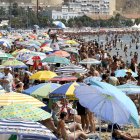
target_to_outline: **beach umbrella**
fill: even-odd
[[[11,48],[11,44],[10,44],[9,40],[3,38],[1,39],[0,40],[0,45],[2,45],[8,48]]]
[[[39,84],[31,87],[23,91],[24,94],[32,95],[32,96],[45,98],[46,97],[53,91],[62,85],[54,83],[42,83],[44,84]]]
[[[9,66],[15,68],[27,68],[27,66],[22,62],[15,59],[13,60],[8,60],[3,63],[2,62],[2,66]]]
[[[119,89],[127,94],[140,94],[140,86],[135,85],[131,84],[127,84],[129,83],[126,84],[117,86],[118,89],[119,87]]]
[[[64,98],[75,99],[75,96],[74,91],[77,85],[78,87],[79,85],[79,84],[75,82],[71,83],[68,83],[63,85],[55,90],[49,94],[49,97],[52,98]]]
[[[56,75],[57,77],[57,74],[51,71],[39,71],[37,72],[31,76],[30,77],[31,80],[46,80],[47,81],[55,77]]]
[[[54,50],[52,48],[48,47],[45,47],[41,48],[41,51],[44,52],[52,52]]]
[[[20,53],[30,52],[31,51],[27,49],[23,49],[21,50],[17,50],[12,53],[13,56],[16,56]]]
[[[14,59],[14,58],[11,54],[7,53],[4,53],[7,55],[8,59]]]
[[[32,43],[32,44],[25,45],[27,46],[25,47],[29,49],[30,48],[34,48],[38,49],[40,47],[37,45]]]
[[[70,62],[67,58],[55,56],[50,56],[42,60],[42,62],[51,63],[55,63],[66,64],[70,64]]]
[[[74,93],[75,93],[75,95],[79,100],[80,104],[86,108],[87,108],[92,112],[94,112],[97,116],[106,121],[108,121],[114,124],[116,123],[122,125],[128,124],[130,123],[129,120],[131,118],[131,114],[125,105],[120,102],[117,98],[109,93],[105,90],[100,88],[101,87],[93,86],[94,87],[89,86],[85,85],[87,86],[81,86],[77,87]]]
[[[49,80],[53,82],[68,81],[66,82],[71,81],[76,81],[77,79],[77,77],[65,75],[59,75],[61,76],[57,76]]]
[[[46,106],[45,104],[35,98],[34,98],[31,96],[19,93],[13,92],[6,93],[2,92],[0,95],[0,106],[5,106],[10,105],[14,103],[18,103],[17,104],[21,103],[25,104],[29,104],[33,105],[37,107],[41,107]]]
[[[56,27],[64,29],[66,28],[65,24],[60,21],[54,21],[53,24],[57,26]]]
[[[126,94],[116,87],[112,85],[105,82],[93,81],[90,82],[91,86],[94,85],[92,86],[97,86],[105,90],[113,96],[115,96],[118,100],[124,104],[131,113],[132,118],[131,121],[136,124],[134,125],[138,127],[139,123],[138,116],[138,112],[136,107],[132,100],[127,96],[126,95]],[[129,103],[129,107],[128,105]]]
[[[65,43],[68,44],[75,45],[79,44],[74,40],[67,40]]]
[[[17,135],[22,138],[25,138],[30,136],[34,137],[32,136],[39,136],[45,138],[45,140],[57,140],[56,136],[47,128],[41,124],[37,122],[28,121],[24,120],[12,119],[1,119],[0,122],[0,134],[8,134]],[[37,137],[39,139],[34,138],[34,140],[38,140],[41,138]]]
[[[28,104],[10,104],[12,105],[4,106],[0,111],[0,119],[22,119],[30,121],[38,121],[45,120],[49,118],[51,118],[51,114],[41,109]]]
[[[88,59],[85,59],[79,62],[81,64],[91,64],[96,65],[101,64],[101,61],[99,61],[96,59],[90,58],[86,58]]]
[[[54,71],[57,73],[71,74],[74,73],[80,73],[84,74],[88,72],[88,70],[80,65],[76,66],[78,65],[71,64],[71,65],[64,66],[59,68],[56,70]]]
[[[115,73],[115,77],[124,77],[128,74],[126,73],[129,72],[131,73],[133,77],[138,77],[137,73],[133,72],[130,68],[129,70],[123,69],[119,69],[121,70],[116,70]]]
[[[50,55],[52,56],[53,55],[61,57],[69,57],[70,55],[68,52],[64,51],[60,51],[62,50],[58,51],[56,51]]]
[[[79,54],[78,50],[79,49],[74,47],[70,47],[68,48],[63,48],[63,50],[64,50],[71,53]]]
[[[91,76],[86,78],[83,80],[84,83],[89,84],[92,82],[90,81],[101,81],[103,79],[100,77],[95,76]]]
[[[8,57],[4,52],[0,52],[0,59],[3,60],[7,60],[8,58]]]

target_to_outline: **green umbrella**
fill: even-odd
[[[4,52],[0,52],[0,59],[4,60],[8,59],[8,57]]]
[[[5,60],[12,58],[14,58],[11,54],[5,53],[0,53],[0,59]]]
[[[51,114],[41,109],[28,104],[10,104],[12,105],[4,106],[3,108],[0,112],[0,119],[22,119],[30,121],[38,121],[45,120],[51,117]]]
[[[9,66],[17,68],[23,67],[27,67],[24,63],[15,59],[13,60],[8,60],[3,63],[2,66]]]
[[[4,53],[7,55],[8,59],[13,59],[14,57],[10,54],[8,53]]]
[[[42,62],[51,63],[55,63],[66,64],[70,64],[70,62],[67,58],[55,56],[51,56],[49,57],[48,57],[42,60]]]

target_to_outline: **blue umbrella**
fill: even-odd
[[[65,29],[67,27],[64,25],[65,24],[60,21],[54,21],[53,24],[54,24],[59,28]]]
[[[127,74],[128,70],[124,69],[120,69],[122,70],[116,70],[115,72],[115,76],[118,77],[125,77]],[[138,77],[137,73],[134,72],[129,70],[129,72],[131,72],[133,77]]]
[[[32,48],[33,47],[37,49],[40,47],[36,44],[29,44],[28,43],[27,48]]]
[[[108,121],[114,123],[121,124],[119,125],[129,124],[129,120],[131,116],[130,112],[125,105],[120,102],[115,96],[113,96],[105,90],[99,87],[95,86],[94,87],[88,86],[81,86],[76,88],[75,93],[76,96],[79,100],[81,105],[82,105],[87,108],[92,112],[93,112],[98,116],[100,116],[103,120]]]
[[[94,86],[97,86],[101,88],[106,90],[110,95],[115,96],[118,100],[124,104],[131,113],[131,115],[133,119],[130,121],[134,121],[132,122],[136,124],[134,125],[138,127],[139,124],[138,115],[137,109],[135,105],[131,99],[129,97],[125,95],[126,94],[114,86],[110,84],[103,82],[96,81],[92,81],[90,84]]]
[[[90,84],[91,81],[101,81],[103,79],[101,77],[91,76],[92,77],[88,77],[84,79],[84,83],[89,84]]]
[[[118,89],[119,87],[119,89],[127,94],[140,94],[140,86],[135,85],[131,84],[127,84],[129,83],[126,84],[117,86]]]
[[[0,45],[5,45],[5,47],[10,48],[11,48],[11,46],[8,40],[2,38],[1,40],[0,38]]]

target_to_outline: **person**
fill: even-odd
[[[111,73],[111,76],[109,78],[109,83],[113,85],[114,86],[116,86],[120,84],[118,79],[119,78],[115,77],[115,73]]]
[[[16,82],[15,80],[15,91],[21,93],[24,89],[24,85],[18,78]]]
[[[4,90],[8,92],[10,92],[14,89],[12,89],[13,81],[13,77],[11,73],[10,72],[11,68],[7,67],[8,68],[4,68],[4,76],[1,80],[0,78],[0,83]]]
[[[29,76],[27,72],[26,71],[23,78],[24,88],[24,89],[28,89],[29,87]]]
[[[94,137],[94,135],[90,134],[86,134],[78,123],[74,123],[68,126],[69,125],[66,125],[65,121],[67,120],[67,116],[68,117],[66,112],[61,112],[60,117],[60,119],[58,123],[58,127],[56,128],[58,128],[58,132],[60,136],[61,137],[65,140],[78,140],[80,138],[85,139]]]
[[[84,130],[88,129],[89,124],[88,126],[89,123],[88,122],[87,115],[86,108],[82,106],[79,102],[79,100],[76,105],[77,105],[77,110],[78,114],[81,118],[81,121],[82,127]]]
[[[124,132],[120,130],[114,130],[112,135],[114,138],[126,140],[133,140],[140,139],[140,134],[136,135],[131,135],[130,133]]]

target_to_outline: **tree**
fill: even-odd
[[[19,14],[18,11],[18,4],[17,3],[13,3],[12,10],[12,16],[13,14],[16,18]]]
[[[135,19],[135,24],[139,25],[140,23],[140,18],[136,18],[138,19]]]

